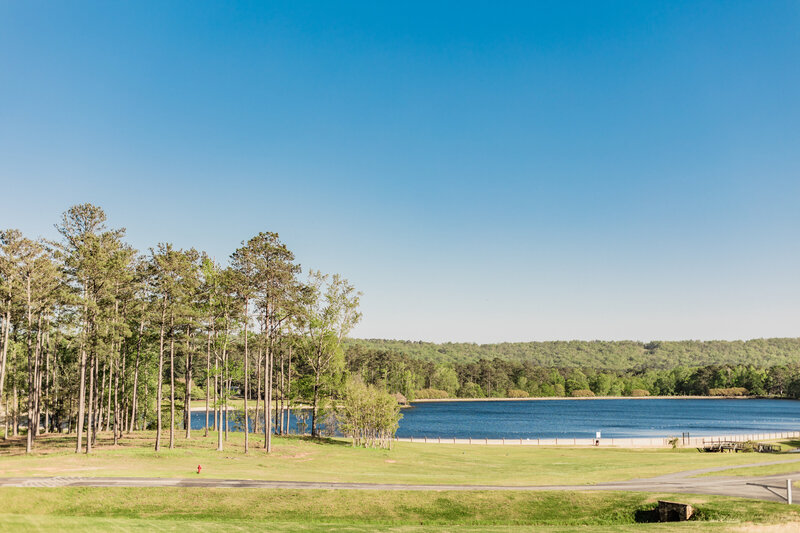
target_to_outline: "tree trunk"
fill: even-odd
[[[102,409],[101,400],[101,396],[98,392],[99,385],[100,383],[98,379],[99,375],[99,358],[97,353],[93,353],[94,366],[94,400],[93,407],[95,415],[92,438],[92,446],[96,445],[97,439],[97,435],[99,431],[101,418]]]
[[[273,390],[272,386],[273,360],[273,351],[271,345],[268,351],[265,355],[267,360],[266,367],[266,374],[265,376],[267,384],[266,399],[266,411],[269,415],[268,419],[264,419],[267,426],[266,450],[269,454],[272,450],[272,394]]]
[[[4,319],[2,335],[3,343],[2,350],[0,353],[0,401],[2,401],[4,389],[6,371],[7,355],[9,340],[9,334],[11,323],[11,301],[9,295],[9,300]],[[8,412],[6,409],[6,420],[8,416]]]
[[[32,453],[33,435],[34,431],[32,426],[35,426],[33,419],[34,413],[35,380],[33,359],[32,318],[31,295],[31,276],[29,272],[27,277],[26,288],[26,311],[28,331],[26,336],[27,354],[28,382],[28,419],[27,423],[28,429],[26,437],[26,453]]]
[[[157,401],[156,405],[157,417],[157,429],[155,447],[155,451],[160,451],[160,446],[162,427],[162,417],[163,383],[164,349],[165,320],[166,308],[166,302],[162,302],[162,308],[160,328],[159,349],[159,361],[157,381]]]
[[[204,437],[208,437],[209,427],[209,414],[210,392],[210,365],[211,343],[211,338],[212,330],[209,326],[207,340],[207,354],[206,377],[206,392],[205,415]]]
[[[87,454],[91,453],[94,424],[93,412],[94,406],[95,362],[95,355],[90,353],[89,384],[89,391],[88,406],[87,421],[86,452]]]
[[[285,355],[283,350],[281,351],[280,366],[280,384],[279,391],[280,389],[279,406],[279,434],[282,435],[284,434],[284,419],[285,397],[285,370],[284,366],[285,360]]]
[[[217,353],[215,353],[215,375],[214,379],[215,389],[215,422],[217,434],[217,451],[223,451],[222,428],[222,413],[221,409],[222,391],[221,389],[222,385],[222,380],[220,375],[219,358]]]
[[[254,411],[255,414],[253,432],[255,434],[259,433],[259,426],[260,404],[262,391],[261,380],[261,348],[259,347],[256,360],[256,371],[255,380],[257,384],[256,403]]]
[[[117,360],[117,370],[114,374],[114,410],[113,433],[114,431],[113,440],[114,446],[117,446],[120,432],[120,414],[119,391],[119,363]]]
[[[140,322],[139,334],[137,340],[137,349],[133,381],[132,400],[130,422],[128,433],[132,433],[136,418],[138,386],[138,381],[140,360],[142,337],[144,326],[144,312],[143,310],[142,318]]]
[[[185,431],[185,439],[191,439],[191,395],[192,373],[192,356],[190,350],[190,343],[191,323],[187,325],[186,336],[185,373],[184,419]]]
[[[111,352],[112,356],[107,364],[107,372],[108,376],[107,385],[108,390],[106,414],[105,417],[105,431],[107,432],[111,429],[112,397],[113,390],[112,385],[112,376],[116,378],[113,358],[114,348],[114,343],[112,343]],[[104,389],[106,381],[104,377]]]
[[[267,302],[264,317],[264,386],[264,426],[265,440],[264,447],[267,453],[272,452],[272,443],[271,439],[272,433],[272,357],[272,325],[271,314],[272,310],[270,302]]]
[[[286,432],[288,433],[291,426],[292,418],[292,344],[289,342],[289,360],[286,366]]]
[[[171,388],[170,393],[170,422],[169,445],[169,449],[174,449],[175,412],[175,389],[174,356],[174,312],[171,313],[170,332],[170,384]]]
[[[319,375],[315,376],[315,380],[313,392],[312,411],[312,416],[311,433],[312,437],[316,436],[317,430],[316,431],[317,411],[318,400],[319,382]]]
[[[249,420],[248,401],[249,383],[248,379],[249,367],[248,334],[248,299],[245,297],[244,308],[244,452],[246,455],[249,451]]]
[[[76,429],[77,439],[75,453],[80,453],[82,450],[82,439],[85,410],[86,374],[86,364],[87,360],[86,345],[88,334],[88,312],[87,305],[84,303],[84,314],[85,320],[83,337],[81,341],[80,354],[81,352],[80,361],[79,394],[78,405],[78,411],[76,423]]]

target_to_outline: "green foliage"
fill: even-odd
[[[747,395],[749,391],[743,387],[730,387],[728,388],[717,388],[709,389],[709,396],[743,396]]]
[[[394,396],[373,386],[366,385],[359,379],[350,378],[345,384],[342,397],[336,412],[336,416],[341,432],[352,439],[353,446],[389,448],[398,426],[401,416],[398,401]]]
[[[486,396],[482,388],[479,384],[469,381],[462,386],[459,391],[459,397],[468,398],[481,398]]]
[[[744,366],[751,365],[762,368],[792,364],[800,359],[800,338],[772,338],[743,341],[657,341],[646,343],[631,341],[560,341],[487,344],[461,343],[430,343],[419,341],[411,341],[372,339],[347,339],[346,344],[348,349],[355,347],[373,350],[392,351],[425,361],[437,363],[462,364],[495,359],[531,364],[543,367],[572,368],[621,371],[650,369],[669,370],[681,366],[690,368],[715,365]]]
[[[422,389],[415,392],[415,399],[445,399],[451,397],[447,391],[431,388],[425,388],[427,389]]]
[[[595,396],[708,395],[727,391],[726,395],[750,394],[783,397],[800,397],[800,364],[762,368],[751,365],[708,365],[693,368],[681,365],[666,369],[640,368],[629,368],[625,370],[601,370],[589,367],[544,367],[532,362],[519,362],[499,358],[451,363],[436,363],[401,352],[384,349],[371,349],[360,343],[348,343],[346,356],[349,372],[361,375],[365,382],[379,384],[391,392],[401,392],[411,399],[415,398],[413,390],[435,388],[453,393],[453,375],[457,381],[457,396],[463,398],[510,397],[509,390],[522,391],[532,397],[558,397],[571,396],[574,391],[591,391]],[[652,345],[647,345],[651,349],[658,349]]]

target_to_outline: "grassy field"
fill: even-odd
[[[448,492],[166,488],[66,488],[0,488],[0,522],[4,530],[59,531],[68,529],[138,531],[208,531],[223,528],[232,531],[463,531],[517,531],[521,528],[547,532],[676,531],[743,531],[744,526],[790,523],[800,528],[800,517],[792,506],[724,497],[616,492]],[[231,433],[224,452],[216,452],[216,434],[205,438],[196,432],[189,442],[178,432],[174,451],[166,449],[167,436],[162,437],[165,449],[158,453],[153,452],[154,432],[144,432],[125,437],[117,447],[112,445],[110,434],[101,434],[92,455],[73,454],[74,436],[45,436],[38,441],[35,455],[25,456],[22,437],[0,443],[0,476],[110,476],[195,477],[197,464],[203,464],[203,477],[313,481],[461,484],[583,484],[654,476],[677,471],[787,459],[794,456],[763,454],[704,454],[692,449],[547,448],[510,446],[397,444],[393,450],[351,448],[346,441],[275,437],[274,453],[266,456],[259,437],[251,436],[251,452],[243,455],[243,434]],[[683,524],[645,524],[658,498],[693,503],[699,510],[699,520]],[[800,469],[800,462],[788,468]]]
[[[133,531],[147,529],[161,531],[208,531],[221,528],[236,531],[266,530],[273,531],[425,531],[429,530],[494,531],[518,530],[522,526],[535,527],[537,531],[677,531],[732,531],[746,523],[796,523],[800,518],[795,510],[786,505],[721,497],[615,492],[610,493],[452,492],[307,491],[250,489],[136,488],[62,488],[56,489],[0,488],[3,505],[0,523],[11,529],[49,531],[68,529]],[[680,525],[641,524],[652,519],[656,499],[677,499],[695,505],[699,520]]]
[[[251,451],[246,456],[243,452],[243,434],[231,433],[224,452],[216,452],[216,435],[204,438],[200,431],[187,442],[179,432],[174,450],[167,449],[168,437],[162,436],[163,449],[158,453],[153,452],[154,432],[144,432],[125,437],[117,447],[111,445],[110,435],[102,433],[92,454],[74,454],[74,436],[46,436],[37,441],[36,454],[25,456],[23,438],[0,443],[0,476],[129,476],[180,477],[195,476],[197,465],[202,464],[204,477],[308,481],[453,484],[541,485],[546,484],[584,484],[648,477],[685,470],[787,459],[795,456],[764,454],[704,454],[692,449],[640,449],[537,447],[397,443],[392,450],[354,448],[341,440],[322,441],[296,437],[274,438],[274,452],[268,456],[261,447],[261,437],[251,436]],[[800,462],[791,468],[800,469]]]

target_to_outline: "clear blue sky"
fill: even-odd
[[[53,224],[69,205],[89,201],[105,207],[113,225],[128,227],[129,242],[142,250],[162,240],[200,248],[223,260],[243,240],[262,230],[277,231],[306,267],[341,273],[363,291],[363,319],[354,336],[486,342],[506,340],[742,338],[800,334],[800,2],[557,2],[411,2],[346,4],[337,2],[0,2],[0,227],[18,227],[31,236],[54,236]]]

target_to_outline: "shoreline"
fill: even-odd
[[[665,399],[684,400],[688,399],[711,400],[720,400],[724,399],[733,400],[742,400],[765,399],[797,401],[796,399],[779,397],[751,396],[699,396],[683,395],[681,396],[605,396],[583,397],[537,397],[515,398],[455,398],[433,399],[425,399],[409,400],[409,404],[422,403],[463,402],[481,402],[485,401],[490,402],[517,401],[575,401],[598,400],[648,400]]]
[[[565,437],[530,438],[518,437],[479,438],[431,437],[395,437],[393,441],[420,444],[486,445],[549,447],[578,447],[589,448],[604,447],[627,448],[695,448],[717,443],[759,441],[763,440],[770,441],[795,438],[800,437],[800,431],[785,431],[781,432],[749,433],[734,433],[726,435],[705,435],[691,436],[687,433],[680,437],[676,435],[645,437],[601,437],[597,438]]]

